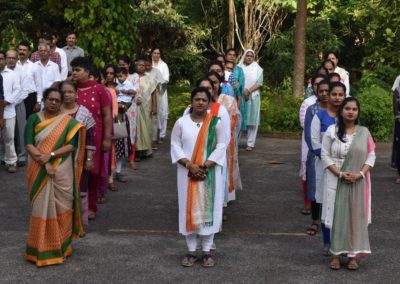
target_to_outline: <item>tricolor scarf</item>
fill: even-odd
[[[188,180],[187,205],[186,220],[186,229],[190,232],[196,231],[201,226],[212,226],[213,224],[215,188],[215,167],[211,167],[207,172],[205,181],[201,181],[190,178]],[[214,150],[217,144],[216,126],[219,119],[218,115],[220,104],[216,103],[213,103],[203,122],[198,135],[192,156],[191,162],[197,165],[203,165],[204,163]]]

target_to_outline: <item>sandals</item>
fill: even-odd
[[[301,210],[301,214],[304,215],[310,215],[311,214],[311,210],[309,209],[304,208]]]
[[[114,191],[118,191],[117,187],[115,186],[114,182],[110,182],[108,185],[109,190]]]
[[[356,270],[360,267],[359,266],[357,262],[357,259],[355,257],[351,257],[350,259],[349,257],[349,261],[347,265],[347,269],[350,270]]]
[[[329,265],[331,269],[335,270],[339,270],[341,267],[340,258],[338,257],[332,257],[331,261]]]
[[[182,266],[185,267],[191,267],[195,264],[194,263],[198,261],[198,259],[195,255],[191,254],[187,254],[183,259],[181,263]]]
[[[312,224],[311,224],[307,230],[307,234],[311,236],[314,236],[318,234],[319,230],[319,224],[314,223]]]
[[[247,146],[246,149],[246,151],[252,151],[254,148],[255,147]]]
[[[106,202],[106,198],[104,197],[99,197],[97,200],[97,204],[104,204]]]
[[[202,261],[202,265],[204,268],[208,268],[213,267],[215,266],[215,262],[211,255],[212,254],[205,254],[204,256],[203,254]]]

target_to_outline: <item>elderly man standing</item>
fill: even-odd
[[[11,69],[7,67],[4,60],[0,60],[0,68],[1,74],[3,78],[4,98],[4,105],[5,105],[3,114],[4,124],[1,130],[1,136],[4,146],[5,151],[4,155],[4,159],[7,169],[8,173],[15,173],[17,170],[17,162],[18,158],[15,149],[14,138],[16,119],[15,105],[18,100],[20,93],[20,86],[19,77],[17,73]],[[9,51],[6,55],[7,62],[13,55],[13,53]],[[14,51],[15,56],[16,58],[16,54]]]
[[[74,32],[69,32],[66,39],[67,45],[63,47],[64,52],[65,52],[67,57],[68,73],[70,76],[72,73],[72,69],[70,64],[73,59],[77,57],[84,57],[84,50],[78,46],[76,44],[77,40],[76,33]]]
[[[55,51],[53,40],[52,36],[48,34],[44,34],[40,39],[39,37],[38,48],[40,44],[45,44],[49,45],[50,51],[49,59],[53,62],[57,64],[59,68],[60,73],[62,68],[61,63],[61,57],[59,53]],[[39,50],[31,54],[31,61],[35,63],[40,60],[40,54]]]
[[[40,104],[42,100],[43,91],[48,88],[52,86],[56,82],[60,82],[61,80],[60,70],[57,64],[50,60],[50,48],[48,44],[41,43],[38,47],[39,56],[40,60],[35,62],[35,66],[34,75],[39,80],[37,87],[37,102]]]
[[[29,93],[35,92],[36,86],[33,81],[33,85],[30,85],[33,80],[33,74],[32,70],[26,64],[26,68],[21,68],[23,67],[17,65],[17,61],[18,59],[16,50],[9,50],[6,55],[6,62],[7,68],[14,71],[18,78],[20,86],[20,91],[17,99],[15,102],[16,122],[15,129],[15,142],[18,159],[18,166],[25,166],[27,158],[25,149],[24,136],[24,132],[26,121],[26,111],[24,101],[28,96]]]

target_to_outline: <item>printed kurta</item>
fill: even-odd
[[[315,199],[317,203],[323,203],[323,189],[321,185],[322,178],[323,172],[323,167],[321,159],[322,138],[324,134],[330,125],[335,124],[336,118],[330,116],[326,110],[320,110],[313,118],[311,124],[311,147],[309,150],[313,152],[316,157],[315,162],[316,184],[316,188]]]
[[[225,202],[235,200],[235,191],[242,188],[242,186],[239,169],[238,154],[238,133],[240,130],[240,122],[239,120],[240,112],[238,108],[236,100],[232,97],[224,94],[221,94],[218,98],[218,103],[222,105],[228,112],[230,120],[230,137],[229,141],[227,145],[227,159],[226,170],[225,195]]]
[[[307,109],[304,121],[304,138],[307,145],[307,150],[306,171],[307,193],[307,198],[312,201],[315,201],[315,195],[317,184],[317,180],[315,166],[317,157],[314,152],[308,149],[312,149],[311,136],[311,125],[314,115],[319,112],[321,108],[319,102],[312,105]]]
[[[303,101],[299,111],[299,117],[300,125],[303,130],[302,132],[301,147],[301,160],[299,176],[303,179],[301,180],[305,181],[306,179],[306,164],[308,153],[308,148],[307,144],[305,140],[304,132],[305,126],[304,127],[306,113],[308,108],[312,105],[316,103],[317,99],[316,96],[311,96]]]

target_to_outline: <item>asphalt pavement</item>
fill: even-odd
[[[4,282],[101,283],[114,283],[118,282],[141,283],[299,283],[400,283],[400,277],[400,186],[394,183],[396,172],[389,167],[390,144],[378,144],[376,166],[373,170],[372,213],[373,222],[370,229],[372,255],[361,262],[359,271],[331,271],[328,266],[329,259],[323,256],[321,236],[311,237],[305,234],[306,227],[310,224],[310,217],[301,215],[302,199],[298,175],[300,148],[298,140],[259,138],[254,152],[240,151],[240,165],[244,190],[238,193],[238,199],[226,212],[228,219],[224,224],[222,232],[216,236],[216,264],[214,268],[205,269],[198,265],[192,268],[182,268],[179,263],[186,250],[184,238],[177,233],[178,217],[176,183],[176,167],[170,163],[169,145],[164,143],[151,159],[141,162],[137,171],[129,170],[129,183],[119,185],[119,192],[108,192],[106,205],[99,205],[100,210],[96,221],[90,223],[87,235],[74,243],[74,254],[62,265],[39,268],[25,261],[23,257],[26,237],[29,208],[24,169],[20,168],[17,174],[8,174],[3,167],[0,172],[0,281]]]

